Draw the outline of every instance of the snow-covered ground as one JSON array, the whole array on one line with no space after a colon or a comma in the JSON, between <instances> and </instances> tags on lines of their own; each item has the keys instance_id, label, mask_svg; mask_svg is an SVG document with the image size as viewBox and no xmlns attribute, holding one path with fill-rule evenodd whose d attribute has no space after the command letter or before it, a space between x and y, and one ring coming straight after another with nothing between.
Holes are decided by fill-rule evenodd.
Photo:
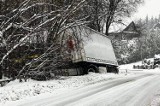
<instances>
[{"instance_id":1,"label":"snow-covered ground","mask_svg":"<svg viewBox=\"0 0 160 106\"><path fill-rule=\"evenodd\" d=\"M9 83L5 86L4 87L0 87L0 105L4 106L2 105L8 106L13 104L11 103L17 104L21 103L21 102L25 104L25 101L29 101L39 99L41 100L43 98L52 96L57 95L63 95L62 92L72 91L72 90L76 93L75 89L80 89L79 93L83 87L85 90L92 86L93 84L93 91L91 91L82 95L80 95L80 97L84 97L89 95L92 93L96 93L100 91L100 90L104 90L104 88L108 89L109 90L105 92L107 92L111 90L107 87L115 86L119 86L117 85L122 84L122 89L120 89L117 87L115 87L115 91L118 90L116 91L122 90L119 93L124 93L123 88L124 89L128 90L132 88L132 87L131 85L137 84L137 86L133 86L134 87L133 88L138 89L140 82L143 85L147 84L149 80L155 78L160 77L160 76L150 76L145 79L143 76L148 75L156 74L160 75L160 70L159 68L147 70L137 69L133 69L133 65L140 64L141 64L141 62L137 62L137 63L128 64L120 66L120 74L98 73L89 73L88 75L80 76L61 77L58 79L56 79L48 81L35 81L30 79L28 82L25 82L19 83L18 79ZM157 90L154 96L152 94L152 99L151 106L159 106L160 104L160 88L158 89L157 87L156 91ZM137 80L138 81L133 84L123 84L122 83L128 82L132 82L137 79ZM132 92L131 94L130 92L130 96L133 96ZM89 87L87 88L85 89L85 87ZM77 94L77 98L79 98L78 96ZM148 91L150 87L149 86ZM100 89L99 90L99 91L96 90ZM142 77L142 82L141 80ZM73 93L74 96L74 92Z\"/></svg>"},{"instance_id":2,"label":"snow-covered ground","mask_svg":"<svg viewBox=\"0 0 160 106\"><path fill-rule=\"evenodd\" d=\"M151 69L133 69L133 65L137 66L138 65L142 65L142 63L140 60L139 62L131 63L132 64L127 64L119 66L120 72L121 70L121 74L122 72L133 73L131 74L135 73L138 74L139 73L144 74L148 74L146 73L151 74L160 74L160 66L157 67L159 68ZM147 59L147 61L150 60L152 63L153 59L154 58L150 58L150 59Z\"/></svg>"},{"instance_id":3,"label":"snow-covered ground","mask_svg":"<svg viewBox=\"0 0 160 106\"><path fill-rule=\"evenodd\" d=\"M131 74L127 75L124 73L118 75L116 74L111 74L105 73L101 74L95 73L89 73L88 75L80 76L61 77L58 79L47 81L35 81L30 79L28 82L24 82L20 83L19 82L18 80L13 81L9 83L5 86L0 88L0 103L5 104L6 102L13 101L22 100L20 99L28 98L39 95L47 93L52 93L56 94L64 90L73 89L71 88L81 87L93 84L100 82L111 80L119 78L130 77L135 76L135 74Z\"/></svg>"},{"instance_id":4,"label":"snow-covered ground","mask_svg":"<svg viewBox=\"0 0 160 106\"><path fill-rule=\"evenodd\" d=\"M120 68L121 72L123 69L123 71L128 70L128 73L136 73L139 74L137 73L151 74L160 74L160 67L159 67L155 69L133 69L133 65L142 65L142 62L141 61L139 62L129 64L121 65ZM160 87L158 91L156 91L156 92L152 98L152 100L150 106L160 106ZM147 60L153 61L153 58L149 59Z\"/></svg>"}]
</instances>

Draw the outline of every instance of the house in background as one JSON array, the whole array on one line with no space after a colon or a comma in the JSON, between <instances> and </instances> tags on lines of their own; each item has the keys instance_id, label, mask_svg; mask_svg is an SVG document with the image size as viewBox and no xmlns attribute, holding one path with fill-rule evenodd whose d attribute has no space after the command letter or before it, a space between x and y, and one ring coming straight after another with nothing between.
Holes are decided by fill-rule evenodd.
<instances>
[{"instance_id":1,"label":"house in background","mask_svg":"<svg viewBox=\"0 0 160 106\"><path fill-rule=\"evenodd\" d=\"M140 35L138 29L137 31L137 27L133 21L121 32L121 35L122 39L131 39L137 37L141 36Z\"/></svg>"},{"instance_id":2,"label":"house in background","mask_svg":"<svg viewBox=\"0 0 160 106\"><path fill-rule=\"evenodd\" d=\"M150 32L159 34L160 32L160 23L157 23L154 25L153 26L150 30Z\"/></svg>"},{"instance_id":3,"label":"house in background","mask_svg":"<svg viewBox=\"0 0 160 106\"><path fill-rule=\"evenodd\" d=\"M160 23L158 23L152 28L155 29L160 29Z\"/></svg>"},{"instance_id":4,"label":"house in background","mask_svg":"<svg viewBox=\"0 0 160 106\"><path fill-rule=\"evenodd\" d=\"M131 51L132 53L136 51L138 38L140 37L140 31L138 30L139 28L140 27L136 26L134 22L132 22L121 31L117 33L110 33L109 38L111 39L113 46L116 50L115 52L117 59L120 64L122 63L126 63L127 61L128 56L129 58Z\"/></svg>"},{"instance_id":5,"label":"house in background","mask_svg":"<svg viewBox=\"0 0 160 106\"><path fill-rule=\"evenodd\" d=\"M109 38L111 39L124 40L130 40L134 38L136 38L140 36L140 31L139 33L138 28L133 21L127 26L127 27L120 32L116 33L114 33L114 32L109 34Z\"/></svg>"}]
</instances>

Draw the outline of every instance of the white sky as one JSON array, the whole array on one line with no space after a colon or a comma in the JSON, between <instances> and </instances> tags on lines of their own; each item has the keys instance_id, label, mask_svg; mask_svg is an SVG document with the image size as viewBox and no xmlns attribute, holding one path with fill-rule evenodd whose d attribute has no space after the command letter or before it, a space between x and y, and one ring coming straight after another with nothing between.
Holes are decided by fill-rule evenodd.
<instances>
[{"instance_id":1,"label":"white sky","mask_svg":"<svg viewBox=\"0 0 160 106\"><path fill-rule=\"evenodd\" d=\"M125 25L127 25L132 21L133 21L137 20L141 18L141 19L145 19L148 14L149 19L150 18L153 16L154 17L159 17L160 11L160 0L144 0L144 4L139 5L139 7L138 7L136 12L129 18L124 19L124 21L123 21ZM119 25L115 24L117 25L112 25L110 28L110 32L118 31L123 29L127 26Z\"/></svg>"},{"instance_id":2,"label":"white sky","mask_svg":"<svg viewBox=\"0 0 160 106\"><path fill-rule=\"evenodd\" d=\"M160 0L144 0L144 4L139 5L139 7L138 7L136 12L129 18L124 19L124 24L128 25L131 21L135 21L141 18L141 19L145 19L148 14L149 19L150 18L153 16L154 17L159 17L160 11ZM117 26L117 24L110 27L110 29L111 33L113 31L121 30L125 28L126 26L121 25Z\"/></svg>"},{"instance_id":3,"label":"white sky","mask_svg":"<svg viewBox=\"0 0 160 106\"><path fill-rule=\"evenodd\" d=\"M152 17L158 17L160 13L160 0L144 0L145 2L145 3L139 6L137 12L135 14L134 13L132 18L133 20L136 19L140 18L145 19L146 16L148 15L150 17L154 16Z\"/></svg>"}]
</instances>

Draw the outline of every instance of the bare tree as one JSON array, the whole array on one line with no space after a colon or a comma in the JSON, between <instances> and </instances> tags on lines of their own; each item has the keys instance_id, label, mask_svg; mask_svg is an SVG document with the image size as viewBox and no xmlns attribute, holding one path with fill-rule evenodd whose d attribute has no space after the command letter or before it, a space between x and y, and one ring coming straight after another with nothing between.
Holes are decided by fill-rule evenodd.
<instances>
[{"instance_id":1,"label":"bare tree","mask_svg":"<svg viewBox=\"0 0 160 106\"><path fill-rule=\"evenodd\" d=\"M14 67L13 64L17 63L21 63L21 68L19 72L18 76L23 72L29 69L34 70L41 70L39 69L46 67L44 66L49 67L49 66L54 68L62 64L62 61L58 61L63 57L63 60L65 60L65 54L62 54L62 50L63 45L62 40L63 36L67 36L65 33L67 29L71 28L75 26L83 24L87 22L85 21L86 17L78 18L74 15L77 14L78 10L84 6L85 6L85 0L79 1L70 0L70 2L65 1L61 1L61 3L52 1L51 3L48 3L47 0L42 1L38 2L34 2L30 0L26 0L22 2L21 2L19 6L6 14L1 15L0 31L1 43L1 50L3 50L3 53L1 53L1 60L0 62L1 66L5 64L6 68L4 69L7 70L10 64L12 69ZM38 48L37 42L39 42L40 51L42 53L33 53L37 51L37 46ZM19 54L21 51L21 55Z\"/></svg>"},{"instance_id":2,"label":"bare tree","mask_svg":"<svg viewBox=\"0 0 160 106\"><path fill-rule=\"evenodd\" d=\"M103 33L104 31L107 36L108 34L109 29L111 25L112 24L114 23L119 24L123 24L123 18L126 17L130 17L132 13L136 11L137 6L142 3L143 3L143 0L87 0L87 2L89 6L87 9L85 6L83 13L88 14L89 14L89 18L86 19L91 21L90 22L88 25L89 27Z\"/></svg>"}]
</instances>

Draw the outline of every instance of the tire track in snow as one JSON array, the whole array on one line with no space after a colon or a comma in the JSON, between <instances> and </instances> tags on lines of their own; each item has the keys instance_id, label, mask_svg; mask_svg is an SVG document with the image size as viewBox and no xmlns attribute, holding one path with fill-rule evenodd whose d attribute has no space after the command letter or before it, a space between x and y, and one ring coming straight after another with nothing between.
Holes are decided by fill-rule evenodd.
<instances>
[{"instance_id":1,"label":"tire track in snow","mask_svg":"<svg viewBox=\"0 0 160 106\"><path fill-rule=\"evenodd\" d=\"M68 106L86 106L147 106L145 105L141 105L145 103L136 99L141 99L142 95L149 96L144 94L143 95L144 91L142 94L138 95L135 94L141 91L142 93L143 89L141 88L147 88L148 84L150 84L153 80L155 81L159 79L160 80L159 76L149 76L151 77L146 77L133 82L127 83L113 87L113 88L105 90L96 94L92 95L89 97L84 98L80 100L67 105ZM151 86L153 86L156 84L152 85L151 83ZM141 84L143 85L140 85ZM137 98L138 97L140 98ZM133 98L135 99L132 99Z\"/></svg>"},{"instance_id":2,"label":"tire track in snow","mask_svg":"<svg viewBox=\"0 0 160 106\"><path fill-rule=\"evenodd\" d=\"M64 93L63 96L61 94L59 98L52 99L49 101L47 100L46 102L37 104L36 106L63 106L70 103L78 100L92 95L96 93L98 93L107 89L109 89L116 86L126 83L129 83L145 77L149 76L151 75L143 75L141 76L136 77L132 78L122 79L111 80L113 81L108 81L104 83L100 84L97 84L97 86L93 85L83 88L78 89L80 90L77 89L69 94L68 95L68 91L65 95Z\"/></svg>"},{"instance_id":3,"label":"tire track in snow","mask_svg":"<svg viewBox=\"0 0 160 106\"><path fill-rule=\"evenodd\" d=\"M82 88L82 87L77 88L71 91L66 92L66 91L61 93L61 94L50 96L46 98L34 100L33 101L31 100L27 102L25 102L22 100L24 102L21 102L21 99L18 103L14 104L10 104L13 106L13 105L16 106L59 106L59 105L61 106L71 103L75 101L79 101L77 100L88 97L92 95L113 87L121 85L125 83L129 83L146 77L150 76L152 75L141 75L143 76L139 76L130 78L126 78L118 79L107 81L102 82L102 83L90 85ZM8 104L7 106L9 106ZM17 104L19 105L16 105Z\"/></svg>"}]
</instances>

